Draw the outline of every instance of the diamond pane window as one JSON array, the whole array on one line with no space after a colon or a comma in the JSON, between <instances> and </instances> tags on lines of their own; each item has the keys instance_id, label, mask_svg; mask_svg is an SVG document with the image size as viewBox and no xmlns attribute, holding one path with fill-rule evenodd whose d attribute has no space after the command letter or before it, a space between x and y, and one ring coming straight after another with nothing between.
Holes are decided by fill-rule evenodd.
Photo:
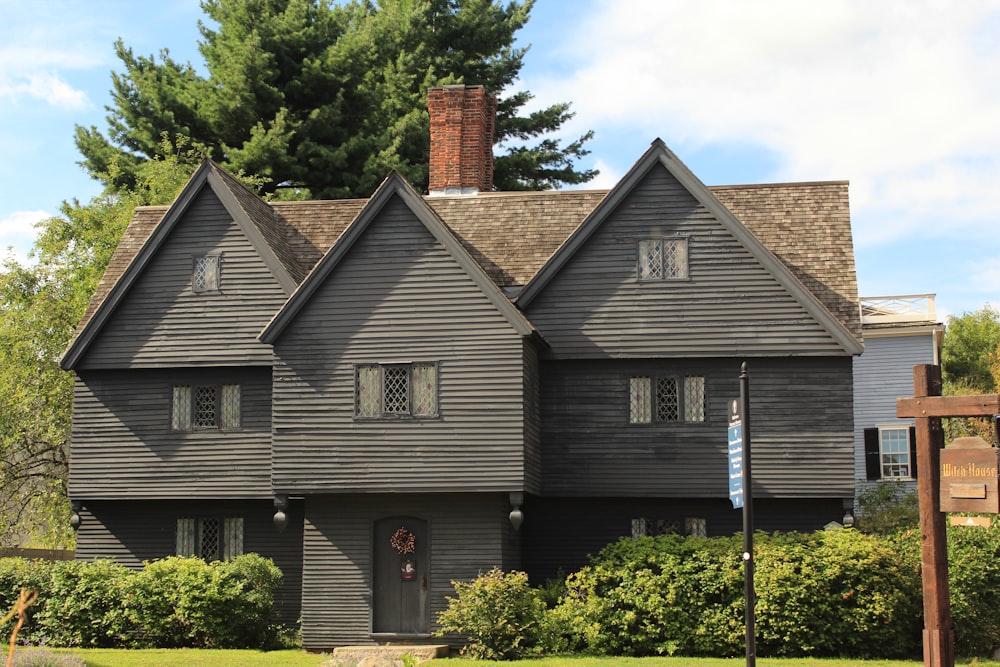
<instances>
[{"instance_id":1,"label":"diamond pane window","mask_svg":"<svg viewBox=\"0 0 1000 667\"><path fill-rule=\"evenodd\" d=\"M432 416L437 414L437 368L435 364L419 363L412 365L413 383L413 415L418 416Z\"/></svg>"},{"instance_id":2,"label":"diamond pane window","mask_svg":"<svg viewBox=\"0 0 1000 667\"><path fill-rule=\"evenodd\" d=\"M360 417L380 417L379 367L374 365L361 365L356 368L356 415Z\"/></svg>"},{"instance_id":3,"label":"diamond pane window","mask_svg":"<svg viewBox=\"0 0 1000 667\"><path fill-rule=\"evenodd\" d=\"M630 377L630 386L629 420L631 424L648 423L652 422L651 407L651 379L648 377Z\"/></svg>"},{"instance_id":4,"label":"diamond pane window","mask_svg":"<svg viewBox=\"0 0 1000 667\"><path fill-rule=\"evenodd\" d=\"M686 237L678 239L671 239L663 241L663 277L667 279L680 279L688 277L688 250Z\"/></svg>"},{"instance_id":5,"label":"diamond pane window","mask_svg":"<svg viewBox=\"0 0 1000 667\"><path fill-rule=\"evenodd\" d=\"M195 536L195 527L196 523L194 518L178 518L176 526L176 555L184 557L191 557L196 555Z\"/></svg>"},{"instance_id":6,"label":"diamond pane window","mask_svg":"<svg viewBox=\"0 0 1000 667\"><path fill-rule=\"evenodd\" d=\"M225 430L235 430L241 428L241 398L240 385L236 384L222 385L221 390L220 421L220 429Z\"/></svg>"},{"instance_id":7,"label":"diamond pane window","mask_svg":"<svg viewBox=\"0 0 1000 667\"><path fill-rule=\"evenodd\" d=\"M409 402L409 372L406 366L386 366L382 368L383 374L383 409L386 414L409 414L410 409Z\"/></svg>"},{"instance_id":8,"label":"diamond pane window","mask_svg":"<svg viewBox=\"0 0 1000 667\"><path fill-rule=\"evenodd\" d=\"M680 411L679 390L677 378L669 377L664 377L656 379L656 419L659 421L677 421L680 417Z\"/></svg>"},{"instance_id":9,"label":"diamond pane window","mask_svg":"<svg viewBox=\"0 0 1000 667\"><path fill-rule=\"evenodd\" d=\"M707 522L705 518L695 517L685 518L685 533L692 536L707 537Z\"/></svg>"},{"instance_id":10,"label":"diamond pane window","mask_svg":"<svg viewBox=\"0 0 1000 667\"><path fill-rule=\"evenodd\" d=\"M195 293L213 291L218 291L220 282L219 279L220 255L207 255L195 258L192 279L192 288Z\"/></svg>"},{"instance_id":11,"label":"diamond pane window","mask_svg":"<svg viewBox=\"0 0 1000 667\"><path fill-rule=\"evenodd\" d=\"M199 526L200 532L200 548L199 553L200 557L206 561L218 560L220 551L220 541L221 537L220 528L220 523L218 519L202 519Z\"/></svg>"},{"instance_id":12,"label":"diamond pane window","mask_svg":"<svg viewBox=\"0 0 1000 667\"><path fill-rule=\"evenodd\" d=\"M190 431L192 428L192 398L191 386L187 385L175 385L172 390L171 427L173 430L184 431Z\"/></svg>"},{"instance_id":13,"label":"diamond pane window","mask_svg":"<svg viewBox=\"0 0 1000 667\"><path fill-rule=\"evenodd\" d=\"M209 429L217 427L216 416L216 404L217 388L214 386L197 386L194 391L194 428L199 429Z\"/></svg>"},{"instance_id":14,"label":"diamond pane window","mask_svg":"<svg viewBox=\"0 0 1000 667\"><path fill-rule=\"evenodd\" d=\"M703 376L686 376L684 380L684 400L685 406L684 413L685 421L690 422L705 422L705 380Z\"/></svg>"},{"instance_id":15,"label":"diamond pane window","mask_svg":"<svg viewBox=\"0 0 1000 667\"><path fill-rule=\"evenodd\" d=\"M224 519L223 530L224 530L223 547L223 559L229 561L243 554L243 517L228 517Z\"/></svg>"},{"instance_id":16,"label":"diamond pane window","mask_svg":"<svg viewBox=\"0 0 1000 667\"><path fill-rule=\"evenodd\" d=\"M640 280L651 280L663 278L663 248L661 240L639 240L639 253L638 276Z\"/></svg>"}]
</instances>

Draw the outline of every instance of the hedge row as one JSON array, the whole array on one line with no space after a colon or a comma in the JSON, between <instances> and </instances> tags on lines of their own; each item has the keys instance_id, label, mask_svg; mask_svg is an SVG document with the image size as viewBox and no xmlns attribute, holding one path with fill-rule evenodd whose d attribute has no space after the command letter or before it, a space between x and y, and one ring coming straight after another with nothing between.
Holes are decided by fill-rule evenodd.
<instances>
[{"instance_id":1,"label":"hedge row","mask_svg":"<svg viewBox=\"0 0 1000 667\"><path fill-rule=\"evenodd\" d=\"M567 577L557 604L541 611L538 603L552 590L525 589L523 574L492 572L469 584L456 584L457 595L439 618L444 630L469 637L468 653L478 657L514 657L576 651L625 656L674 655L727 657L744 654L744 635L742 537L712 538L661 536L622 540L603 549L587 567ZM916 530L889 536L867 535L854 530L836 530L805 534L758 534L755 538L756 639L758 656L835 656L859 658L912 658L921 655L922 603L920 569L920 537ZM1000 645L1000 531L955 527L948 533L952 611L959 655L988 655ZM519 633L497 633L503 627L520 629Z\"/></svg>"},{"instance_id":2,"label":"hedge row","mask_svg":"<svg viewBox=\"0 0 1000 667\"><path fill-rule=\"evenodd\" d=\"M37 645L125 648L151 647L258 648L271 643L274 636L269 626L275 593L283 577L272 561L250 553L228 562L206 563L200 559L173 557L147 563L142 570L131 570L112 561L80 562L45 562L14 558L0 559L0 609L10 610L23 586L39 591L39 599L29 610L31 618L19 633L19 642ZM13 622L0 628L0 636L9 636Z\"/></svg>"}]
</instances>

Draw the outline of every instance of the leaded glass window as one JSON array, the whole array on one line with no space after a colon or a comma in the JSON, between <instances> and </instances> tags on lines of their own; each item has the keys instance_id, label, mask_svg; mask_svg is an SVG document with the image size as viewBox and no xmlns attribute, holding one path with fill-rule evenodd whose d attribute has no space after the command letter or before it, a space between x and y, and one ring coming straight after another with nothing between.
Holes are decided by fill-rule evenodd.
<instances>
[{"instance_id":1,"label":"leaded glass window","mask_svg":"<svg viewBox=\"0 0 1000 667\"><path fill-rule=\"evenodd\" d=\"M409 401L409 369L404 366L386 366L382 368L383 378L383 411L388 414L409 414L410 410Z\"/></svg>"},{"instance_id":2,"label":"leaded glass window","mask_svg":"<svg viewBox=\"0 0 1000 667\"><path fill-rule=\"evenodd\" d=\"M649 423L652 421L651 408L651 378L638 376L636 377L631 377L629 385L630 389L629 418L630 423L636 424L643 423Z\"/></svg>"},{"instance_id":3,"label":"leaded glass window","mask_svg":"<svg viewBox=\"0 0 1000 667\"><path fill-rule=\"evenodd\" d=\"M639 256L638 275L640 280L653 280L663 278L663 246L661 240L641 240L639 243Z\"/></svg>"},{"instance_id":4,"label":"leaded glass window","mask_svg":"<svg viewBox=\"0 0 1000 667\"><path fill-rule=\"evenodd\" d=\"M677 421L680 416L680 406L678 385L677 378L673 377L662 377L656 379L656 419L659 421Z\"/></svg>"},{"instance_id":5,"label":"leaded glass window","mask_svg":"<svg viewBox=\"0 0 1000 667\"><path fill-rule=\"evenodd\" d=\"M413 381L413 415L418 416L432 416L437 414L437 368L435 364L417 363L412 365Z\"/></svg>"},{"instance_id":6,"label":"leaded glass window","mask_svg":"<svg viewBox=\"0 0 1000 667\"><path fill-rule=\"evenodd\" d=\"M381 415L380 402L379 367L375 365L361 365L356 368L356 415L360 417L377 417Z\"/></svg>"},{"instance_id":7,"label":"leaded glass window","mask_svg":"<svg viewBox=\"0 0 1000 667\"><path fill-rule=\"evenodd\" d=\"M687 517L685 520L685 533L692 536L707 537L707 522L705 518L697 517Z\"/></svg>"},{"instance_id":8,"label":"leaded glass window","mask_svg":"<svg viewBox=\"0 0 1000 667\"><path fill-rule=\"evenodd\" d=\"M667 279L682 279L688 277L688 250L686 238L679 238L663 240L663 277Z\"/></svg>"},{"instance_id":9,"label":"leaded glass window","mask_svg":"<svg viewBox=\"0 0 1000 667\"><path fill-rule=\"evenodd\" d=\"M355 367L355 416L361 418L398 417L402 416L431 417L438 415L438 367L436 363L421 362L410 364L362 364Z\"/></svg>"},{"instance_id":10,"label":"leaded glass window","mask_svg":"<svg viewBox=\"0 0 1000 667\"><path fill-rule=\"evenodd\" d=\"M703 376L686 376L684 379L684 400L685 404L684 415L685 421L690 422L705 422L705 380Z\"/></svg>"},{"instance_id":11,"label":"leaded glass window","mask_svg":"<svg viewBox=\"0 0 1000 667\"><path fill-rule=\"evenodd\" d=\"M648 239L638 241L638 259L637 276L639 280L676 280L688 278L688 239L683 237L676 238Z\"/></svg>"},{"instance_id":12,"label":"leaded glass window","mask_svg":"<svg viewBox=\"0 0 1000 667\"><path fill-rule=\"evenodd\" d=\"M192 278L192 288L195 293L213 291L218 291L220 284L220 255L204 255L206 256L195 257Z\"/></svg>"},{"instance_id":13,"label":"leaded glass window","mask_svg":"<svg viewBox=\"0 0 1000 667\"><path fill-rule=\"evenodd\" d=\"M208 517L196 518L186 517L177 519L176 526L176 552L178 556L191 557L196 556L208 561L223 559L230 560L243 554L244 532L243 517L227 517L223 519Z\"/></svg>"},{"instance_id":14,"label":"leaded glass window","mask_svg":"<svg viewBox=\"0 0 1000 667\"><path fill-rule=\"evenodd\" d=\"M224 521L223 552L223 559L229 561L243 554L243 517L226 517Z\"/></svg>"},{"instance_id":15,"label":"leaded glass window","mask_svg":"<svg viewBox=\"0 0 1000 667\"><path fill-rule=\"evenodd\" d=\"M217 390L215 386L196 386L194 392L194 429L211 429L217 427L216 414L216 402Z\"/></svg>"},{"instance_id":16,"label":"leaded glass window","mask_svg":"<svg viewBox=\"0 0 1000 667\"><path fill-rule=\"evenodd\" d=\"M230 384L221 386L220 427L223 430L235 430L241 428L241 398L240 385L236 384Z\"/></svg>"},{"instance_id":17,"label":"leaded glass window","mask_svg":"<svg viewBox=\"0 0 1000 667\"><path fill-rule=\"evenodd\" d=\"M237 384L218 385L176 385L172 387L171 428L178 431L207 430L211 429L230 430L238 430L242 426L241 403L241 387Z\"/></svg>"},{"instance_id":18,"label":"leaded glass window","mask_svg":"<svg viewBox=\"0 0 1000 667\"><path fill-rule=\"evenodd\" d=\"M181 518L177 520L176 529L176 555L186 557L191 557L196 555L195 532L196 523L194 518Z\"/></svg>"},{"instance_id":19,"label":"leaded glass window","mask_svg":"<svg viewBox=\"0 0 1000 667\"><path fill-rule=\"evenodd\" d=\"M209 519L203 519L199 522L200 542L199 556L206 561L219 560L221 536L220 531L220 523L218 519L211 518Z\"/></svg>"},{"instance_id":20,"label":"leaded glass window","mask_svg":"<svg viewBox=\"0 0 1000 667\"><path fill-rule=\"evenodd\" d=\"M174 385L172 393L171 426L172 430L185 431L190 431L192 427L192 393L190 385Z\"/></svg>"}]
</instances>

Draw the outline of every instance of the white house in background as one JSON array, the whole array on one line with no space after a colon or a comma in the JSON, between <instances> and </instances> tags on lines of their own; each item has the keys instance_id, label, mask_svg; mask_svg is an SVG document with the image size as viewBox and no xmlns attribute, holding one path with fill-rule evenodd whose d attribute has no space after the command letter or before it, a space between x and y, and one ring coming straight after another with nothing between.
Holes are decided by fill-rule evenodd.
<instances>
[{"instance_id":1,"label":"white house in background","mask_svg":"<svg viewBox=\"0 0 1000 667\"><path fill-rule=\"evenodd\" d=\"M864 297L860 299L863 337L865 345L864 353L854 359L854 427L856 486L857 493L873 483L888 481L914 485L917 476L912 419L896 418L896 398L913 395L913 366L923 364L939 364L944 326L937 320L934 294L900 296Z\"/></svg>"}]
</instances>

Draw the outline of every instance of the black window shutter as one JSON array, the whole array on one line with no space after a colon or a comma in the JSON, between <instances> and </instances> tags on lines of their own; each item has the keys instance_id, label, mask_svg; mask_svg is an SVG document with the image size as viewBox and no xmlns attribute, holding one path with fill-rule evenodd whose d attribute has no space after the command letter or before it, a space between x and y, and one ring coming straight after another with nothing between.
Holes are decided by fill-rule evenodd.
<instances>
[{"instance_id":1,"label":"black window shutter","mask_svg":"<svg viewBox=\"0 0 1000 667\"><path fill-rule=\"evenodd\" d=\"M909 443L910 461L911 477L915 479L917 478L917 463L916 440L915 426L909 426Z\"/></svg>"},{"instance_id":2,"label":"black window shutter","mask_svg":"<svg viewBox=\"0 0 1000 667\"><path fill-rule=\"evenodd\" d=\"M881 460L879 446L878 428L865 428L864 433L865 459L867 480L874 481L881 479Z\"/></svg>"}]
</instances>

